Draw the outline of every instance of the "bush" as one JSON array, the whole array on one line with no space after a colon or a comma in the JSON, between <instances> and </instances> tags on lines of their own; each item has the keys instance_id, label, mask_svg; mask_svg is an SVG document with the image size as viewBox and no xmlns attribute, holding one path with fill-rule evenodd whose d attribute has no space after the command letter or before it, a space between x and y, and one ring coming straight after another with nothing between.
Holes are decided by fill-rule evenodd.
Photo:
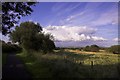
<instances>
[{"instance_id":1,"label":"bush","mask_svg":"<svg viewBox=\"0 0 120 80\"><path fill-rule=\"evenodd\" d=\"M90 51L90 46L85 46L87 47L83 48L84 51Z\"/></svg>"},{"instance_id":2,"label":"bush","mask_svg":"<svg viewBox=\"0 0 120 80\"><path fill-rule=\"evenodd\" d=\"M95 45L91 45L90 50L93 52L98 52L100 48L98 47L100 46Z\"/></svg>"},{"instance_id":3,"label":"bush","mask_svg":"<svg viewBox=\"0 0 120 80\"><path fill-rule=\"evenodd\" d=\"M2 52L5 53L7 53L18 52L22 51L22 48L17 45L13 44L9 43L11 42L5 43L3 40L2 45Z\"/></svg>"},{"instance_id":4,"label":"bush","mask_svg":"<svg viewBox=\"0 0 120 80\"><path fill-rule=\"evenodd\" d=\"M108 49L109 52L111 52L115 54L120 54L120 45L114 45L109 48Z\"/></svg>"},{"instance_id":5,"label":"bush","mask_svg":"<svg viewBox=\"0 0 120 80\"><path fill-rule=\"evenodd\" d=\"M94 45L90 45L92 46L87 46L84 48L82 49L85 51L98 52L100 48L98 47L100 46Z\"/></svg>"}]
</instances>

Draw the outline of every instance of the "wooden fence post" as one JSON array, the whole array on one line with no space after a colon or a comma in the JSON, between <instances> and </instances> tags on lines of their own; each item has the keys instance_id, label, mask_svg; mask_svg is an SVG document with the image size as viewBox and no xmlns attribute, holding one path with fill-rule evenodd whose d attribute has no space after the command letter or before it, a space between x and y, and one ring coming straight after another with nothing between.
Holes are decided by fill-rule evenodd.
<instances>
[{"instance_id":1,"label":"wooden fence post","mask_svg":"<svg viewBox=\"0 0 120 80\"><path fill-rule=\"evenodd\" d=\"M79 64L80 65L84 65L84 61L80 61Z\"/></svg>"},{"instance_id":2,"label":"wooden fence post","mask_svg":"<svg viewBox=\"0 0 120 80\"><path fill-rule=\"evenodd\" d=\"M93 70L94 63L95 62L91 61L91 67Z\"/></svg>"}]
</instances>

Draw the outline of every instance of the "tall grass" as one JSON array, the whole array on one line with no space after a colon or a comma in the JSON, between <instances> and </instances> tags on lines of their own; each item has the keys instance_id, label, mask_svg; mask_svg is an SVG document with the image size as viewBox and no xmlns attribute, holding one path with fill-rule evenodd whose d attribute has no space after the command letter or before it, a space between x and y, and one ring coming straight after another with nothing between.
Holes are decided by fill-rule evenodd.
<instances>
[{"instance_id":1,"label":"tall grass","mask_svg":"<svg viewBox=\"0 0 120 80\"><path fill-rule=\"evenodd\" d=\"M119 62L118 59L119 58L118 55L114 54L98 54L80 53L63 50L56 50L52 53L44 54L44 55L39 52L33 52L31 56L23 56L26 54L24 53L21 54L26 65L29 70L33 73L33 77L36 78L50 78L54 79L59 78L116 78L118 77L118 73L117 68Z\"/></svg>"}]
</instances>

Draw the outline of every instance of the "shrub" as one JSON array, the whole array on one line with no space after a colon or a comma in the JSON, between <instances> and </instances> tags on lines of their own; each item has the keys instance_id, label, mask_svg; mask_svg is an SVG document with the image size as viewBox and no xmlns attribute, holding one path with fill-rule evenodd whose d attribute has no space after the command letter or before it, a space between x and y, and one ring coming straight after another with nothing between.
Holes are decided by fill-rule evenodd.
<instances>
[{"instance_id":1,"label":"shrub","mask_svg":"<svg viewBox=\"0 0 120 80\"><path fill-rule=\"evenodd\" d=\"M15 44L11 44L10 42L8 43L2 42L2 52L5 53L6 53L19 52L23 49L19 46Z\"/></svg>"},{"instance_id":2,"label":"shrub","mask_svg":"<svg viewBox=\"0 0 120 80\"><path fill-rule=\"evenodd\" d=\"M85 46L87 47L83 48L84 51L90 51L90 46Z\"/></svg>"},{"instance_id":3,"label":"shrub","mask_svg":"<svg viewBox=\"0 0 120 80\"><path fill-rule=\"evenodd\" d=\"M100 48L98 47L100 46L95 45L91 45L90 50L90 51L94 52L98 52Z\"/></svg>"},{"instance_id":4,"label":"shrub","mask_svg":"<svg viewBox=\"0 0 120 80\"><path fill-rule=\"evenodd\" d=\"M120 54L120 45L114 45L109 48L108 49L109 52L111 52L115 54Z\"/></svg>"},{"instance_id":5,"label":"shrub","mask_svg":"<svg viewBox=\"0 0 120 80\"><path fill-rule=\"evenodd\" d=\"M84 48L82 49L85 51L87 51L98 52L100 48L98 47L100 46L94 45L90 45L92 46L87 46Z\"/></svg>"}]
</instances>

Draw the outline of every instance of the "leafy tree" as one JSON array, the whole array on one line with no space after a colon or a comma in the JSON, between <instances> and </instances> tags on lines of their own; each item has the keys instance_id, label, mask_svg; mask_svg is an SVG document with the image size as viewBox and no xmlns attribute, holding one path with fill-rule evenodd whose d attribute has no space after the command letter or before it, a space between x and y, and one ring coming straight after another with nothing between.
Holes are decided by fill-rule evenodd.
<instances>
[{"instance_id":1,"label":"leafy tree","mask_svg":"<svg viewBox=\"0 0 120 80\"><path fill-rule=\"evenodd\" d=\"M2 44L2 52L5 53L18 52L20 52L22 50L21 47L15 44L11 44L11 42L6 43L6 42L0 40L0 41Z\"/></svg>"},{"instance_id":2,"label":"leafy tree","mask_svg":"<svg viewBox=\"0 0 120 80\"><path fill-rule=\"evenodd\" d=\"M91 45L90 50L90 51L94 52L98 52L100 48L98 47L100 46L95 45Z\"/></svg>"},{"instance_id":3,"label":"leafy tree","mask_svg":"<svg viewBox=\"0 0 120 80\"><path fill-rule=\"evenodd\" d=\"M111 52L115 54L120 54L120 45L114 45L109 48L108 49L109 52Z\"/></svg>"},{"instance_id":4,"label":"leafy tree","mask_svg":"<svg viewBox=\"0 0 120 80\"><path fill-rule=\"evenodd\" d=\"M35 5L35 2L2 2L2 34L5 35L6 35L6 34L11 32L11 28L15 26L15 24L17 24L18 23L20 18L24 16L30 15L32 11L33 13L33 10L31 8L32 5Z\"/></svg>"},{"instance_id":5,"label":"leafy tree","mask_svg":"<svg viewBox=\"0 0 120 80\"><path fill-rule=\"evenodd\" d=\"M10 39L14 42L18 42L24 49L28 51L31 50L36 50L34 51L42 50L46 53L48 51L50 51L55 48L54 42L53 42L51 38L53 37L49 34L46 34L46 36L43 32L42 34L42 28L38 23L36 24L33 22L28 22L30 21L22 23L21 23L19 27L16 27L14 31L10 34Z\"/></svg>"},{"instance_id":6,"label":"leafy tree","mask_svg":"<svg viewBox=\"0 0 120 80\"><path fill-rule=\"evenodd\" d=\"M94 45L90 45L92 46L87 46L82 50L87 51L98 52L100 48L98 47L100 46Z\"/></svg>"},{"instance_id":7,"label":"leafy tree","mask_svg":"<svg viewBox=\"0 0 120 80\"><path fill-rule=\"evenodd\" d=\"M43 46L42 44L43 48L43 50L46 54L46 51L53 51L51 50L55 49L55 45L53 41L52 42L53 36L50 34L46 34L45 36L44 34L43 42Z\"/></svg>"},{"instance_id":8,"label":"leafy tree","mask_svg":"<svg viewBox=\"0 0 120 80\"><path fill-rule=\"evenodd\" d=\"M90 51L90 46L85 46L87 47L83 48L84 51Z\"/></svg>"},{"instance_id":9,"label":"leafy tree","mask_svg":"<svg viewBox=\"0 0 120 80\"><path fill-rule=\"evenodd\" d=\"M35 46L37 45L33 43L37 43L35 42L36 40L35 39L35 35L36 35L40 32L41 34L42 28L39 24L36 24L32 22L23 22L25 23L21 23L19 27L18 26L15 28L15 32L14 30L10 35L10 39L14 42L18 42L21 46L21 43L23 47L27 49L27 48L30 49L34 47Z\"/></svg>"}]
</instances>

